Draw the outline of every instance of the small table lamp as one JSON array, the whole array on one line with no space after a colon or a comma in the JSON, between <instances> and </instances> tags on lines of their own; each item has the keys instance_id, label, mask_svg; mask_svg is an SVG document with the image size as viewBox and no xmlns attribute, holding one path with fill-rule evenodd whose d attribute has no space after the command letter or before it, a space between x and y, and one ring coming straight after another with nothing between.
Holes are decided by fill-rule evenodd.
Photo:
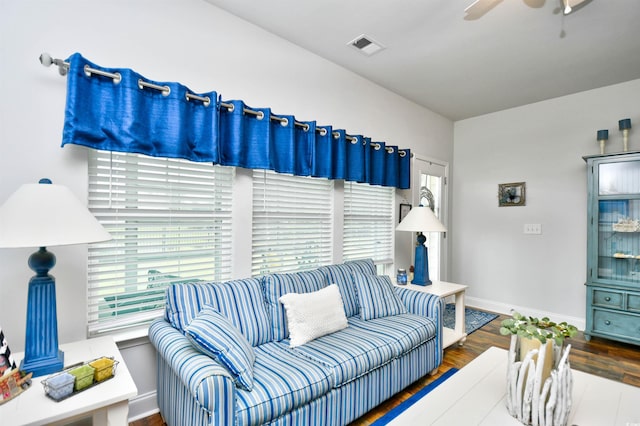
<instances>
[{"instance_id":1,"label":"small table lamp","mask_svg":"<svg viewBox=\"0 0 640 426\"><path fill-rule=\"evenodd\" d=\"M423 244L427 241L423 232L447 232L446 228L438 219L430 208L421 205L412 209L396 228L399 231L407 231L418 232L415 254L414 279L410 283L425 286L433 283L429 278L428 261L428 248Z\"/></svg>"},{"instance_id":2,"label":"small table lamp","mask_svg":"<svg viewBox=\"0 0 640 426\"><path fill-rule=\"evenodd\" d=\"M623 152L627 152L628 150L628 137L631 127L631 121L628 117L627 119L623 119L619 120L619 130L622 132L623 136Z\"/></svg>"},{"instance_id":3,"label":"small table lamp","mask_svg":"<svg viewBox=\"0 0 640 426\"><path fill-rule=\"evenodd\" d=\"M602 130L598 130L597 133L597 139L600 145L600 154L604 156L605 150L605 144L608 139L608 132L607 128Z\"/></svg>"},{"instance_id":4,"label":"small table lamp","mask_svg":"<svg viewBox=\"0 0 640 426\"><path fill-rule=\"evenodd\" d=\"M36 272L29 282L25 340L25 355L20 367L23 371L32 372L34 377L40 376L62 370L64 363L64 353L58 349L58 337L55 286L55 278L47 273L55 264L55 256L46 250L46 246L69 245L110 240L111 236L67 187L52 184L49 179L43 179L37 184L24 184L6 200L0 209L0 248L14 248L39 247L39 250L31 255L28 262L30 268Z\"/></svg>"}]
</instances>

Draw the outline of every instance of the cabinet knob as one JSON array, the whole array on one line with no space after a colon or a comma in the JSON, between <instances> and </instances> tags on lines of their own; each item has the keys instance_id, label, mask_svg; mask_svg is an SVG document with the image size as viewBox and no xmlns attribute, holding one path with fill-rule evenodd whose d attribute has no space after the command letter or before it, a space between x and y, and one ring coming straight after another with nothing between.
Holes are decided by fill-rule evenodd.
<instances>
[{"instance_id":1,"label":"cabinet knob","mask_svg":"<svg viewBox=\"0 0 640 426\"><path fill-rule=\"evenodd\" d=\"M608 320L605 320L604 322L606 326L607 324L607 326L611 324L612 323Z\"/></svg>"},{"instance_id":2,"label":"cabinet knob","mask_svg":"<svg viewBox=\"0 0 640 426\"><path fill-rule=\"evenodd\" d=\"M605 296L605 301L607 301L607 302L611 301L611 297L607 296L606 298Z\"/></svg>"}]
</instances>

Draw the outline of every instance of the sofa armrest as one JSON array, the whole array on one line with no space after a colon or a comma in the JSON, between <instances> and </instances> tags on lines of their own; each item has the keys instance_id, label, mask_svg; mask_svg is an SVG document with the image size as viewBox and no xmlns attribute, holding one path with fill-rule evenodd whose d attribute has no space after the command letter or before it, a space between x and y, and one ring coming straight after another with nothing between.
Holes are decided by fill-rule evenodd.
<instances>
[{"instance_id":1,"label":"sofa armrest","mask_svg":"<svg viewBox=\"0 0 640 426\"><path fill-rule=\"evenodd\" d=\"M438 296L428 293L400 287L395 287L398 295L405 305L410 313L433 318L442 323L442 315L444 308L444 300Z\"/></svg>"},{"instance_id":2,"label":"sofa armrest","mask_svg":"<svg viewBox=\"0 0 640 426\"><path fill-rule=\"evenodd\" d=\"M163 319L157 319L149 327L149 339L157 350L157 354L166 362L202 408L215 418L233 418L235 411L236 388L233 379L226 369L215 360L197 350L188 340L185 336Z\"/></svg>"},{"instance_id":3,"label":"sofa armrest","mask_svg":"<svg viewBox=\"0 0 640 426\"><path fill-rule=\"evenodd\" d=\"M443 349L442 345L443 331L443 315L445 307L444 299L436 295L420 291L413 290L396 286L395 288L398 294L410 313L431 318L436 322L438 344L441 354Z\"/></svg>"}]
</instances>

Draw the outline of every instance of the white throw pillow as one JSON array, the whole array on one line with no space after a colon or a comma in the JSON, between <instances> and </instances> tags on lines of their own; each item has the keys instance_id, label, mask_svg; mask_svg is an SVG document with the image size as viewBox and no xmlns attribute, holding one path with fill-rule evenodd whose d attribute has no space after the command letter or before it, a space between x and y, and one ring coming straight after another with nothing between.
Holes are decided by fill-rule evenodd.
<instances>
[{"instance_id":1,"label":"white throw pillow","mask_svg":"<svg viewBox=\"0 0 640 426\"><path fill-rule=\"evenodd\" d=\"M290 343L290 347L296 347L322 336L346 328L348 324L341 295L337 285L333 284L317 291L308 293L289 293L282 296L278 299L284 306L288 324Z\"/></svg>"}]
</instances>

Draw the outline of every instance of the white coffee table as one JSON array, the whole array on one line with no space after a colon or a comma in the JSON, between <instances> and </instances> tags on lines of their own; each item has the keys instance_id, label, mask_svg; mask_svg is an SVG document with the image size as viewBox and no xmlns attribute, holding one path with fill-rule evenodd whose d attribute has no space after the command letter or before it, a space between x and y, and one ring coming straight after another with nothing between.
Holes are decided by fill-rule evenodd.
<instances>
[{"instance_id":1,"label":"white coffee table","mask_svg":"<svg viewBox=\"0 0 640 426\"><path fill-rule=\"evenodd\" d=\"M46 396L41 381L49 376L35 377L30 388L15 398L0 406L0 424L4 426L25 425L63 425L75 420L92 417L92 425L108 426L126 426L128 422L128 400L137 394L137 388L112 337L103 337L60 345L60 349L64 352L64 364L67 366L105 356L112 357L119 362L114 377L102 383L59 402L54 401ZM23 353L15 353L15 359L18 364L23 357Z\"/></svg>"},{"instance_id":2,"label":"white coffee table","mask_svg":"<svg viewBox=\"0 0 640 426\"><path fill-rule=\"evenodd\" d=\"M445 381L393 420L390 424L395 426L438 425L443 426L460 425L505 426L522 424L507 412L505 402L507 351L492 347ZM640 424L640 388L578 371L572 370L574 383L572 409L568 424L583 426L626 426Z\"/></svg>"},{"instance_id":3,"label":"white coffee table","mask_svg":"<svg viewBox=\"0 0 640 426\"><path fill-rule=\"evenodd\" d=\"M443 298L450 296L454 296L455 310L455 329L443 327L443 347L446 348L456 343L463 344L466 339L465 320L465 300L464 302L465 291L468 286L464 285L441 281L434 281L431 285L425 286L410 284L398 286L414 290L433 294Z\"/></svg>"}]
</instances>

